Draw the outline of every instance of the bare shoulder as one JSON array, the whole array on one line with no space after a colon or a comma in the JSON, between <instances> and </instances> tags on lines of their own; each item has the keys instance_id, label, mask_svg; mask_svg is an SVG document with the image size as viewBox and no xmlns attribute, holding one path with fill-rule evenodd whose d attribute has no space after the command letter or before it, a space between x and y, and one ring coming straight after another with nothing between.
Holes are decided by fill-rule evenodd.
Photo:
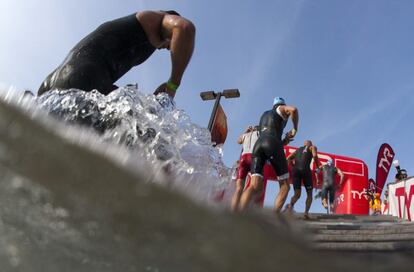
<instances>
[{"instance_id":1,"label":"bare shoulder","mask_svg":"<svg viewBox=\"0 0 414 272\"><path fill-rule=\"evenodd\" d=\"M138 20L142 20L142 19L146 20L150 18L162 17L163 15L163 13L157 11L145 10L146 11L141 11L136 13L136 18L137 16Z\"/></svg>"},{"instance_id":2,"label":"bare shoulder","mask_svg":"<svg viewBox=\"0 0 414 272\"><path fill-rule=\"evenodd\" d=\"M142 26L146 31L148 35L148 32L158 31L159 28L164 16L164 14L160 12L154 11L143 11L136 13L136 17L139 22L140 22Z\"/></svg>"},{"instance_id":3,"label":"bare shoulder","mask_svg":"<svg viewBox=\"0 0 414 272\"><path fill-rule=\"evenodd\" d=\"M289 115L290 114L293 112L297 111L297 108L294 106L286 105L282 105L280 106L279 107L280 111L281 111Z\"/></svg>"},{"instance_id":4,"label":"bare shoulder","mask_svg":"<svg viewBox=\"0 0 414 272\"><path fill-rule=\"evenodd\" d=\"M136 13L137 18L141 18L156 17L163 17L164 15L164 13L160 11L146 10L142 11L140 11Z\"/></svg>"},{"instance_id":5,"label":"bare shoulder","mask_svg":"<svg viewBox=\"0 0 414 272\"><path fill-rule=\"evenodd\" d=\"M146 11L141 11L136 13L136 16L139 21L144 24L148 24L157 23L158 28L161 21L163 25L168 27L170 28L176 26L194 27L195 28L193 23L188 19L178 15L170 14L160 11L144 10Z\"/></svg>"},{"instance_id":6,"label":"bare shoulder","mask_svg":"<svg viewBox=\"0 0 414 272\"><path fill-rule=\"evenodd\" d=\"M162 22L163 26L169 29L176 28L184 29L188 30L195 31L195 27L193 23L188 19L184 17L170 14L164 14L163 20Z\"/></svg>"}]
</instances>

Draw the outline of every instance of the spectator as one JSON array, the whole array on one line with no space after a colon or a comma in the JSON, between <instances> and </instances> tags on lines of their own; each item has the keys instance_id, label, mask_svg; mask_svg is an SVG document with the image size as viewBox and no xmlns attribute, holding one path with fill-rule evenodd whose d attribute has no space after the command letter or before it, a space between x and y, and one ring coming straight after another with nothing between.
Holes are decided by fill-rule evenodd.
<instances>
[{"instance_id":1,"label":"spectator","mask_svg":"<svg viewBox=\"0 0 414 272\"><path fill-rule=\"evenodd\" d=\"M381 202L380 193L376 193L375 192L374 197L370 202L369 205L374 215L378 215L381 214Z\"/></svg>"}]
</instances>

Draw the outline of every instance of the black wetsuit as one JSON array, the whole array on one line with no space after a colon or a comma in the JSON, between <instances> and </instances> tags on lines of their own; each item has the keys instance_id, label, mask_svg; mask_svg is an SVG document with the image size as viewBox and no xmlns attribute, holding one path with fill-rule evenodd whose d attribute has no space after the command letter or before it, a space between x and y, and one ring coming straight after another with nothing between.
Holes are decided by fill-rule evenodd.
<instances>
[{"instance_id":1,"label":"black wetsuit","mask_svg":"<svg viewBox=\"0 0 414 272\"><path fill-rule=\"evenodd\" d=\"M38 96L52 89L65 89L76 88L86 91L90 91L96 89L103 94L107 94L117 88L114 84L117 80L133 67L142 63L153 53L155 49L149 41L141 25L137 19L135 14L107 22L101 25L94 31L80 41L69 53L64 62L47 77L38 90Z\"/></svg>"},{"instance_id":2,"label":"black wetsuit","mask_svg":"<svg viewBox=\"0 0 414 272\"><path fill-rule=\"evenodd\" d=\"M301 189L301 184L302 180L305 187L306 191L310 191L313 189L311 169L310 170L310 165L313 157L312 152L308 146L304 146L299 148L295 152L295 163L292 172L293 186L295 190Z\"/></svg>"},{"instance_id":3,"label":"black wetsuit","mask_svg":"<svg viewBox=\"0 0 414 272\"><path fill-rule=\"evenodd\" d=\"M260 128L260 135L253 149L252 156L252 175L263 175L263 168L267 160L270 162L276 174L280 180L287 179L289 176L287 164L282 142L281 138L282 136L284 127L286 126L287 120L285 120L277 113L276 108L263 113L261 117L259 126Z\"/></svg>"},{"instance_id":4,"label":"black wetsuit","mask_svg":"<svg viewBox=\"0 0 414 272\"><path fill-rule=\"evenodd\" d=\"M323 185L321 195L322 199L326 199L329 191L329 199L330 203L333 203L335 195L335 179L337 171L336 167L333 165L329 165L327 164L322 167L323 177Z\"/></svg>"}]
</instances>

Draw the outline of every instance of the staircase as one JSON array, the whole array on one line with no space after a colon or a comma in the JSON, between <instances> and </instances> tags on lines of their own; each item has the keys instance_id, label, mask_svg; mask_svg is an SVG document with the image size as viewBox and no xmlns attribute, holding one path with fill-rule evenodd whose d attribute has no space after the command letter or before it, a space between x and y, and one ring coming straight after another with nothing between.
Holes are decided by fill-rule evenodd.
<instances>
[{"instance_id":1,"label":"staircase","mask_svg":"<svg viewBox=\"0 0 414 272\"><path fill-rule=\"evenodd\" d=\"M395 217L382 215L378 216L310 214L310 220L304 220L303 214L299 213L289 214L284 213L278 217L268 209L256 210L256 215L260 217L259 222L264 220L285 233L290 239L291 243L302 249L304 255L326 264L327 269L322 271L335 271L332 264L346 271L382 272L397 271L413 271L414 259L414 222L404 221ZM305 271L318 271L311 267L307 267Z\"/></svg>"},{"instance_id":2,"label":"staircase","mask_svg":"<svg viewBox=\"0 0 414 272\"><path fill-rule=\"evenodd\" d=\"M310 247L319 251L337 251L368 252L386 252L407 251L414 251L414 224L411 222L403 221L395 217L383 215L377 216L338 215L337 215L313 214L310 220L303 220L303 230L308 234L307 237L310 243ZM294 221L299 222L299 220Z\"/></svg>"}]
</instances>

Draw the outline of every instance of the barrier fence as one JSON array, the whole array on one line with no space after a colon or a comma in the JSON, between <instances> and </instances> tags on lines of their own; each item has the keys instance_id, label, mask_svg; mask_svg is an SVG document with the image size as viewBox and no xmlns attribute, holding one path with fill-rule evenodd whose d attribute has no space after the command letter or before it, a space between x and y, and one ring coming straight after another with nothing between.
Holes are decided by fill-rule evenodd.
<instances>
[{"instance_id":1,"label":"barrier fence","mask_svg":"<svg viewBox=\"0 0 414 272\"><path fill-rule=\"evenodd\" d=\"M396 216L402 219L405 219L410 221L414 221L414 203L413 199L414 193L414 177L411 177L397 183L393 183L389 184L388 208L384 212L391 215Z\"/></svg>"}]
</instances>

